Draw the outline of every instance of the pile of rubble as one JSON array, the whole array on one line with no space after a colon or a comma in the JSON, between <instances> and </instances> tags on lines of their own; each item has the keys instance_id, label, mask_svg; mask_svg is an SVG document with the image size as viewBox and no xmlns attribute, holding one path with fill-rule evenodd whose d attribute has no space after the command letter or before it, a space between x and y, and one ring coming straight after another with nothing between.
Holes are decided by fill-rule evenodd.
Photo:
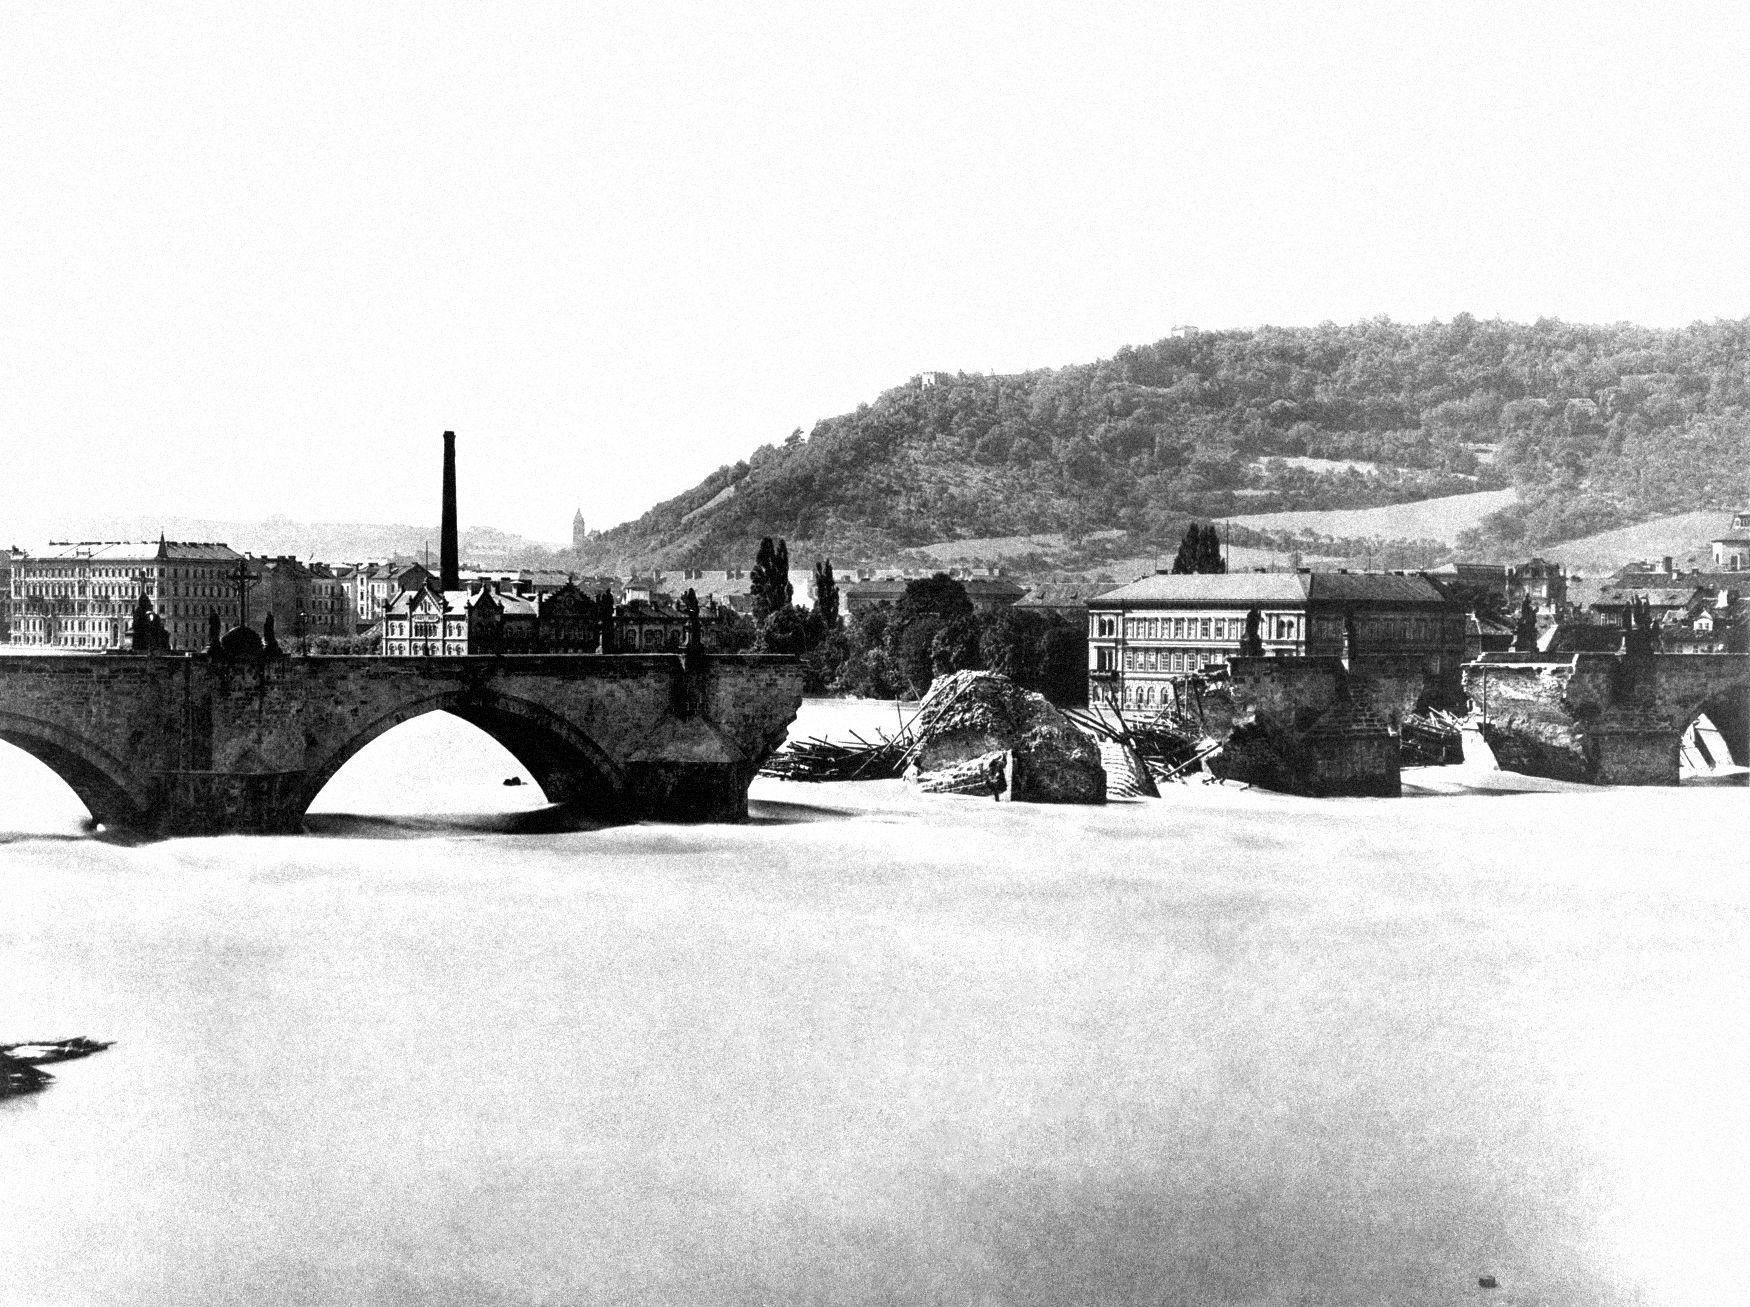
<instances>
[{"instance_id":1,"label":"pile of rubble","mask_svg":"<svg viewBox=\"0 0 1750 1307\"><path fill-rule=\"evenodd\" d=\"M1015 802L1102 804L1106 798L1106 776L1097 744L1040 694L1023 689L996 672L965 671L937 678L908 727L907 779L927 792L992 793L993 777L1006 776L1008 797Z\"/></svg>"}]
</instances>

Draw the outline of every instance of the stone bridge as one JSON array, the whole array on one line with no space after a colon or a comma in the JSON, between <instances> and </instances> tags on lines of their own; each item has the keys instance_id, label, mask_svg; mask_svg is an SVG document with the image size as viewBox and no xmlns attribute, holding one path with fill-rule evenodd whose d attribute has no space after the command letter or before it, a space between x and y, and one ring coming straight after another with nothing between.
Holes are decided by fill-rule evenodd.
<instances>
[{"instance_id":1,"label":"stone bridge","mask_svg":"<svg viewBox=\"0 0 1750 1307\"><path fill-rule=\"evenodd\" d=\"M227 660L199 655L41 655L0 657L0 737L39 758L68 783L100 824L165 834L298 831L306 808L336 771L364 745L402 722L431 711L447 711L477 726L505 746L532 774L550 800L603 820L732 821L746 816L748 787L762 761L781 743L802 699L802 671L795 659L775 656L655 654L446 658L302 657Z\"/></svg>"},{"instance_id":2,"label":"stone bridge","mask_svg":"<svg viewBox=\"0 0 1750 1307\"><path fill-rule=\"evenodd\" d=\"M1463 668L1464 687L1485 739L1504 768L1561 779L1624 785L1672 785L1678 782L1680 741L1684 731L1703 713L1717 725L1737 764L1750 763L1750 654L1717 655L1605 653L1553 654L1500 653L1487 655Z\"/></svg>"}]
</instances>

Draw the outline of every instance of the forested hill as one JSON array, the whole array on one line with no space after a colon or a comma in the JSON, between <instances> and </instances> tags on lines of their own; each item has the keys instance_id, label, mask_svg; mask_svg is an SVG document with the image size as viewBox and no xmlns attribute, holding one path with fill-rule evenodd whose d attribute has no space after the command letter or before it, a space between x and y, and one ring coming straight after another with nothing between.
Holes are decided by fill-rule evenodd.
<instances>
[{"instance_id":1,"label":"forested hill","mask_svg":"<svg viewBox=\"0 0 1750 1307\"><path fill-rule=\"evenodd\" d=\"M1570 538L1663 513L1734 506L1750 500L1750 318L1661 331L1632 325L1516 324L1461 316L1448 323L1406 325L1378 319L1347 326L1184 333L1091 364L1005 376L929 373L716 473L689 491L598 537L584 558L602 564L718 565L748 557L763 534L789 537L793 555L873 560L934 541L1052 531L1082 534L1114 528L1171 541L1187 519L1298 508L1362 507L1513 484L1521 493L1518 507L1490 519L1474 548L1514 548Z\"/></svg>"}]
</instances>

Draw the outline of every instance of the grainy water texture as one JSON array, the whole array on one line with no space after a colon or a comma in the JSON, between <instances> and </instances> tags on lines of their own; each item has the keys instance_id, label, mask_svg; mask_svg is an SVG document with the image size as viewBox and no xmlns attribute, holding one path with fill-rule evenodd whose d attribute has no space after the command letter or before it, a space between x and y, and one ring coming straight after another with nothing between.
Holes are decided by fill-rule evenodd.
<instances>
[{"instance_id":1,"label":"grainy water texture","mask_svg":"<svg viewBox=\"0 0 1750 1307\"><path fill-rule=\"evenodd\" d=\"M48 1092L0 1102L0 1301L29 1305L143 1303L1737 1304L1750 1292L1746 1013L1750 1013L1750 790L1577 791L1314 801L1222 787L1172 787L1164 799L1073 810L909 794L898 781L816 787L759 781L749 825L514 835L494 830L540 794L500 784L517 767L471 727L434 715L373 743L325 791L320 835L118 844L81 836L79 804L43 767L7 749L1 764L0 926L0 1041L82 1034L119 1041L108 1053L62 1067ZM802 733L862 710L810 704Z\"/></svg>"}]
</instances>

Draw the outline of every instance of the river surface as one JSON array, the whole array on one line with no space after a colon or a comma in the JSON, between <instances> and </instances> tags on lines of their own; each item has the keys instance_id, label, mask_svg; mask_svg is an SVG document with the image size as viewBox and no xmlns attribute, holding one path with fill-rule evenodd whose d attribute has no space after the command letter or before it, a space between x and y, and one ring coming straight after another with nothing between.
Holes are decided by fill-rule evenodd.
<instances>
[{"instance_id":1,"label":"river surface","mask_svg":"<svg viewBox=\"0 0 1750 1307\"><path fill-rule=\"evenodd\" d=\"M511 834L542 801L496 744L454 719L432 715L382 736L334 779L305 837L192 839L130 845L88 836L73 795L32 759L0 745L0 1042L81 1034L118 1041L107 1053L62 1066L47 1092L0 1103L0 1303L195 1303L1738 1304L1750 1283L1750 790L1471 792L1446 768L1425 798L1313 801L1216 786L1173 787L1165 798L1074 810L910 794L899 781L827 786L758 781L750 824ZM811 704L800 729L840 726L864 708Z\"/></svg>"}]
</instances>

